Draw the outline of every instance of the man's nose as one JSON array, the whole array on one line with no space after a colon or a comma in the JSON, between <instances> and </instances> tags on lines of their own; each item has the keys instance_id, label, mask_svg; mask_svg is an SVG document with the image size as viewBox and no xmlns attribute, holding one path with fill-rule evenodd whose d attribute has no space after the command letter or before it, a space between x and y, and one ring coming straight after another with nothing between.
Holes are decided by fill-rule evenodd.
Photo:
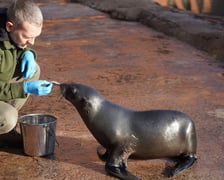
<instances>
[{"instance_id":1,"label":"man's nose","mask_svg":"<svg viewBox=\"0 0 224 180\"><path fill-rule=\"evenodd\" d=\"M35 38L31 38L33 39L30 39L26 42L30 45L34 45L35 41Z\"/></svg>"}]
</instances>

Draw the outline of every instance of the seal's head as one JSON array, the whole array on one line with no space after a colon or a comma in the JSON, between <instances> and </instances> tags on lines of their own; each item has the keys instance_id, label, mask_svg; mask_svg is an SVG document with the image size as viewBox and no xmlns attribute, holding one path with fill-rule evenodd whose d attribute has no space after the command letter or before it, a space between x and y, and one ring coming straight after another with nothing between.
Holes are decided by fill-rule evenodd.
<instances>
[{"instance_id":1,"label":"seal's head","mask_svg":"<svg viewBox=\"0 0 224 180\"><path fill-rule=\"evenodd\" d=\"M92 117L96 114L98 110L101 106L104 99L97 91L90 87L80 84L72 83L70 84L60 84L60 86L61 94L69 101L75 106L82 115L88 113L88 115Z\"/></svg>"},{"instance_id":2,"label":"seal's head","mask_svg":"<svg viewBox=\"0 0 224 180\"><path fill-rule=\"evenodd\" d=\"M60 87L61 93L63 96L65 98L69 101L73 103L73 100L75 103L75 99L77 99L76 97L77 93L77 89L75 84L60 84Z\"/></svg>"}]
</instances>

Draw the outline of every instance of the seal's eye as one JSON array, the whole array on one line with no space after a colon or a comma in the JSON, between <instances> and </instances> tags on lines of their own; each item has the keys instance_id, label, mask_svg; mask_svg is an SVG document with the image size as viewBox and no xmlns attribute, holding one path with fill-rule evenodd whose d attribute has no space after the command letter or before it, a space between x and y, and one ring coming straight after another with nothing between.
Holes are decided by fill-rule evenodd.
<instances>
[{"instance_id":1,"label":"seal's eye","mask_svg":"<svg viewBox=\"0 0 224 180\"><path fill-rule=\"evenodd\" d=\"M82 105L84 106L88 104L87 98L85 97L84 96L81 100Z\"/></svg>"},{"instance_id":2,"label":"seal's eye","mask_svg":"<svg viewBox=\"0 0 224 180\"><path fill-rule=\"evenodd\" d=\"M77 95L77 89L73 89L72 92L74 96Z\"/></svg>"},{"instance_id":3,"label":"seal's eye","mask_svg":"<svg viewBox=\"0 0 224 180\"><path fill-rule=\"evenodd\" d=\"M81 99L81 103L84 109L85 108L86 109L87 108L88 109L91 105L91 103L90 103L88 98L84 97Z\"/></svg>"},{"instance_id":4,"label":"seal's eye","mask_svg":"<svg viewBox=\"0 0 224 180\"><path fill-rule=\"evenodd\" d=\"M89 114L90 110L91 103L89 102L87 97L83 97L82 99L81 97L81 104L83 109L87 116Z\"/></svg>"}]
</instances>

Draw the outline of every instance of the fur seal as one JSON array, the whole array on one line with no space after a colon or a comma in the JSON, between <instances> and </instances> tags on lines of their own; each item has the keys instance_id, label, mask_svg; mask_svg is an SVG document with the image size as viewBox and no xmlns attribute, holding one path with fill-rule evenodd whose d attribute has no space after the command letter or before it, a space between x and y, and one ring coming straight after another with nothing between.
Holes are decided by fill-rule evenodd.
<instances>
[{"instance_id":1,"label":"fur seal","mask_svg":"<svg viewBox=\"0 0 224 180\"><path fill-rule=\"evenodd\" d=\"M196 160L196 149L197 145L196 132L194 123L189 116L181 112L173 110L159 110L137 111L131 110L116 104L106 99L94 89L85 85L72 83L70 84L60 84L60 89L63 97L72 103L79 113L87 127L96 139L106 150L106 152L102 154L99 150L97 151L98 155L101 159L106 161L105 168L108 174L121 179L138 179L137 177L128 172L127 165L128 158L143 159L174 158L177 160L177 164L172 169L169 176L173 176L190 167Z\"/></svg>"}]
</instances>

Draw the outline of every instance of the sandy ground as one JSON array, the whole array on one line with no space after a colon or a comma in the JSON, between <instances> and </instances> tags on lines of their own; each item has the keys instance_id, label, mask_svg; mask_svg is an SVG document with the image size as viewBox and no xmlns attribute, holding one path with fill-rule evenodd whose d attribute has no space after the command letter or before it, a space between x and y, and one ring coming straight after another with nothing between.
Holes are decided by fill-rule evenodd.
<instances>
[{"instance_id":1,"label":"sandy ground","mask_svg":"<svg viewBox=\"0 0 224 180\"><path fill-rule=\"evenodd\" d=\"M77 82L89 85L101 92L106 98L116 103L135 110L158 109L174 109L182 111L190 115L196 123L198 142L198 161L190 168L172 179L181 180L196 179L221 180L224 175L224 135L223 130L224 106L223 65L208 54L176 39L154 30L137 22L122 21L111 19L109 15L80 4L60 1L46 1L38 1L45 15L45 22L43 32L36 43L35 48L38 53L38 59L42 72L41 79L52 80L60 82ZM57 117L57 128L56 132L58 145L56 145L54 155L49 157L30 157L25 155L23 150L11 149L1 149L0 154L0 179L15 180L25 179L44 180L52 179L61 180L79 179L83 180L94 179L116 179L107 175L104 170L104 163L97 158L96 149L99 145L88 130L74 107L61 97L59 90L56 86L50 96L42 97L32 96L21 111L20 115L35 113L47 113ZM147 160L143 161L129 160L129 170L135 175L144 180L153 179L167 179L163 174L165 167L173 165L164 160Z\"/></svg>"}]
</instances>

